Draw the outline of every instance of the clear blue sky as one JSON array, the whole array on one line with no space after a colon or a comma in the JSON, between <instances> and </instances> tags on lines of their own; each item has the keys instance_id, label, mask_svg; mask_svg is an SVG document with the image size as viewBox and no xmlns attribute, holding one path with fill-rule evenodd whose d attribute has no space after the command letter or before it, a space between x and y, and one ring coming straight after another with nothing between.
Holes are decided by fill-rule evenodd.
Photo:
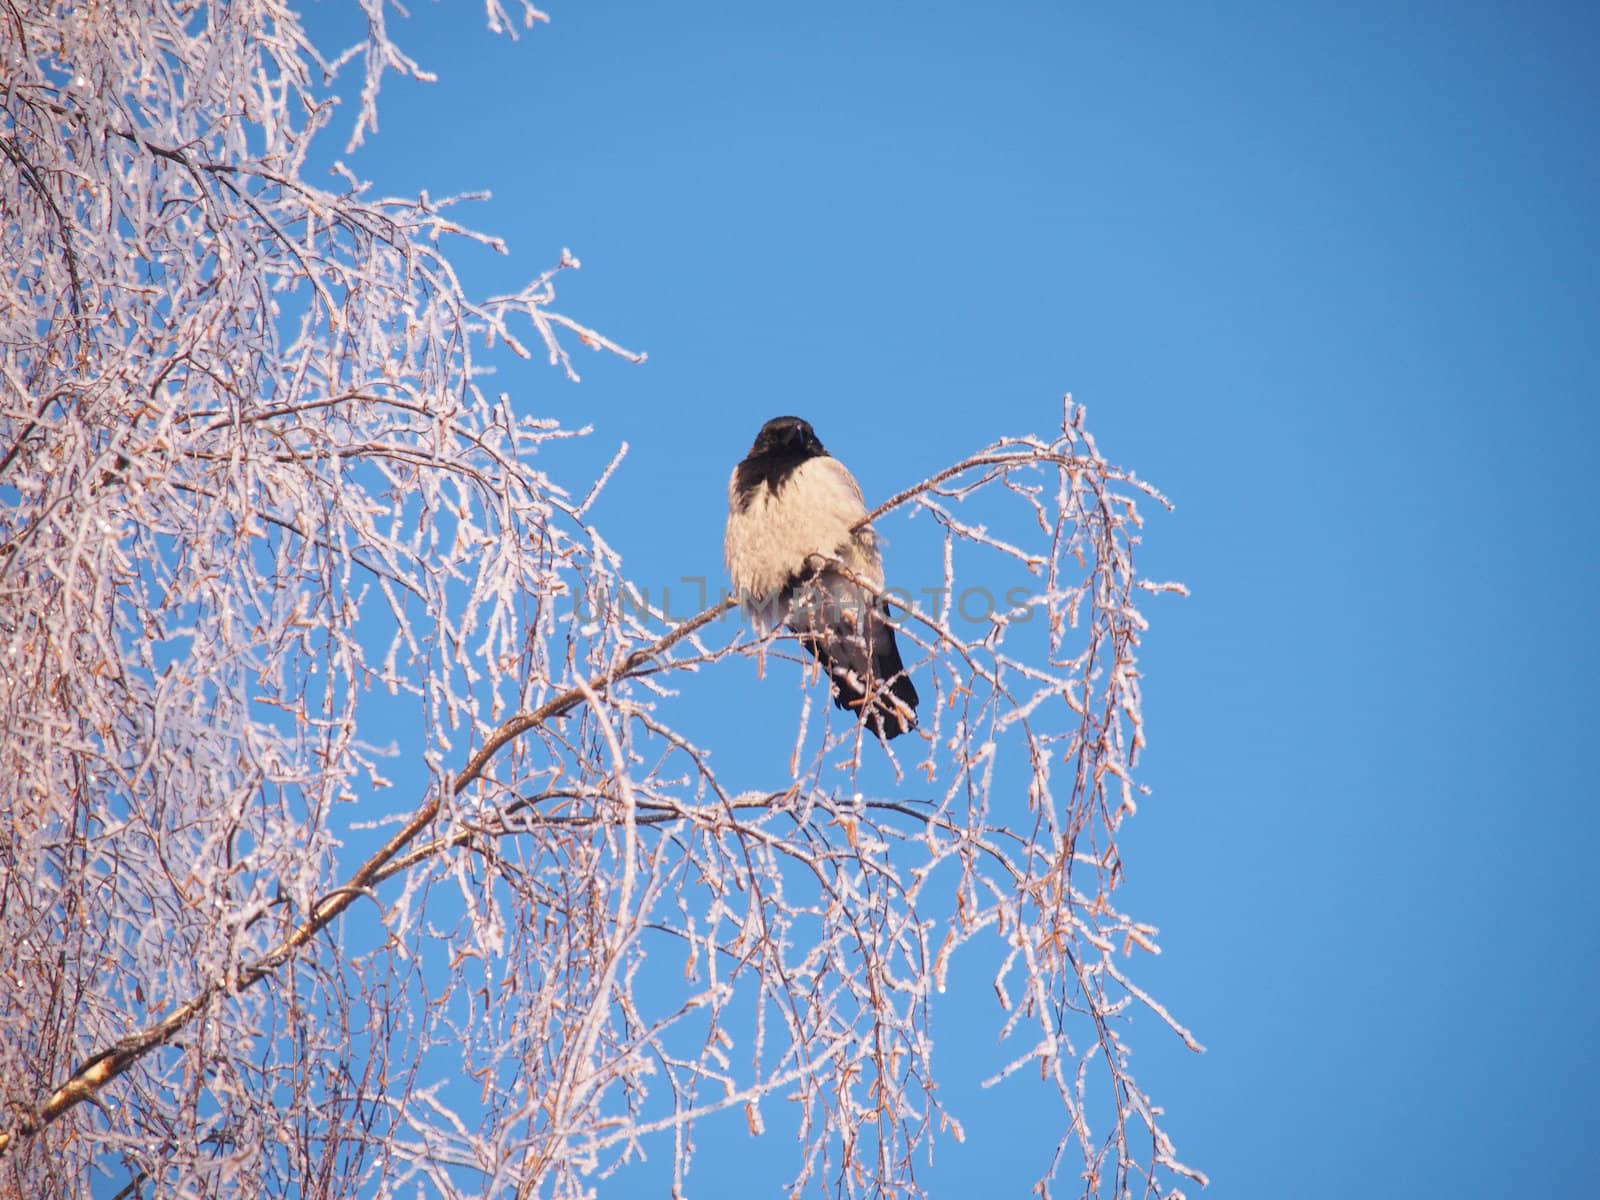
<instances>
[{"instance_id":1,"label":"clear blue sky","mask_svg":"<svg viewBox=\"0 0 1600 1200\"><path fill-rule=\"evenodd\" d=\"M1592 487L1600 333L1600 20L1587 4L603 4L548 0L553 22L514 44L489 38L475 5L421 6L396 31L441 83L387 86L380 134L352 161L385 192L493 190L473 223L508 237L514 256L465 255L468 284L482 295L523 283L570 245L586 269L561 281L562 309L651 357L639 368L584 354L578 387L541 365L519 365L499 381L528 410L596 426L595 462L625 439L633 452L597 515L641 581L719 572L726 472L768 415L806 415L876 499L1004 433L1049 431L1065 390L1086 404L1102 449L1164 488L1178 508L1151 522L1144 566L1190 584L1193 598L1155 604L1144 660L1151 796L1128 832L1128 905L1161 927L1166 954L1139 975L1210 1048L1192 1057L1151 1021L1133 1033L1141 1080L1165 1104L1181 1157L1210 1173L1216 1197L1581 1195L1596 1112L1596 796L1583 739L1594 734L1596 528ZM975 1137L941 1149L934 1194L965 1195L984 1179L1024 1195L1059 1129L1059 1112L976 1095L953 1103ZM740 1197L785 1146L752 1144L738 1118L702 1133L692 1195ZM337 40L351 16L329 5L312 25ZM967 1015L956 1010L935 1031L957 1042Z\"/></svg>"}]
</instances>

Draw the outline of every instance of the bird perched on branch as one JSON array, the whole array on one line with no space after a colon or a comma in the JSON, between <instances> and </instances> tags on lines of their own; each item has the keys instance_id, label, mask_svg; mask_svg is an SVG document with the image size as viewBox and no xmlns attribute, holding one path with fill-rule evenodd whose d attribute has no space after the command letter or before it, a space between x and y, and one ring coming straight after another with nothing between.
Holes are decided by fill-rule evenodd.
<instances>
[{"instance_id":1,"label":"bird perched on branch","mask_svg":"<svg viewBox=\"0 0 1600 1200\"><path fill-rule=\"evenodd\" d=\"M768 421L730 478L724 557L741 604L766 628L785 623L829 675L836 705L860 714L880 737L893 738L915 727L919 698L903 666L885 603L876 597L884 583L881 557L873 531L863 524L868 514L860 486L843 464L828 454L808 421L787 415Z\"/></svg>"}]
</instances>

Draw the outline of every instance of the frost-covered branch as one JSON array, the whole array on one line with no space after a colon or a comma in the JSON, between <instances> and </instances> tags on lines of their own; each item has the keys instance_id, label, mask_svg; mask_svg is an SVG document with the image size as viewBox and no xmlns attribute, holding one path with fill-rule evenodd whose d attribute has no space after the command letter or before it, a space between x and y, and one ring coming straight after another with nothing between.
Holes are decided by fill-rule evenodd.
<instances>
[{"instance_id":1,"label":"frost-covered branch","mask_svg":"<svg viewBox=\"0 0 1600 1200\"><path fill-rule=\"evenodd\" d=\"M456 274L453 245L504 246L459 218L470 197L375 197L344 162L327 188L307 180L308 153L336 116L330 80L351 65L362 74L350 148L372 131L384 73L429 74L391 41L390 8L364 0L365 39L343 53L319 54L291 10L251 0L220 10L177 3L10 7L0 14L0 262L0 747L0 1195L81 1194L96 1177L161 1193L588 1197L607 1174L654 1151L681 1191L714 1123L795 1144L793 1190L916 1196L933 1142L962 1135L959 1098L937 1088L932 1018L952 974L981 970L994 981L995 1088L1035 1071L1060 1100L1062 1140L1040 1152L1041 1189L1063 1179L1088 1196L1168 1195L1198 1174L1181 1164L1123 1044L1131 1014L1196 1048L1196 1038L1138 980L1137 955L1157 951L1155 929L1118 908L1119 831L1139 800L1141 603L1172 585L1142 579L1133 560L1151 487L1103 458L1072 403L1049 437L1007 437L895 494L872 514L878 528L928 529L936 588L887 593L925 700L923 730L887 748L825 706L788 639L748 635L719 601L682 624L653 608L591 516L598 491L627 470L620 449L597 479L578 478L562 457L573 431L535 413L538 395L486 393L490 347L543 357L572 377L571 344L638 358L554 307L554 283L572 255L504 296L475 299ZM726 753L747 657L765 664L765 687L796 686L794 734L753 767ZM1004 601L971 613L965 587L1015 581Z\"/></svg>"},{"instance_id":2,"label":"frost-covered branch","mask_svg":"<svg viewBox=\"0 0 1600 1200\"><path fill-rule=\"evenodd\" d=\"M432 796L423 801L396 833L341 884L316 900L303 920L282 941L237 972L229 981L212 984L173 1009L156 1023L91 1056L33 1112L9 1130L0 1130L0 1155L18 1138L34 1134L80 1103L89 1099L150 1051L166 1043L226 994L254 986L291 960L356 899L373 897L372 885L394 873L398 858L437 819L442 797ZM632 653L615 667L548 700L535 711L518 714L502 723L454 779L453 790L457 795L480 778L489 761L511 741L543 723L565 715L587 700L592 700L685 637L731 609L733 601L721 602ZM407 870L432 855L470 843L471 833L440 840L407 857L400 866Z\"/></svg>"}]
</instances>

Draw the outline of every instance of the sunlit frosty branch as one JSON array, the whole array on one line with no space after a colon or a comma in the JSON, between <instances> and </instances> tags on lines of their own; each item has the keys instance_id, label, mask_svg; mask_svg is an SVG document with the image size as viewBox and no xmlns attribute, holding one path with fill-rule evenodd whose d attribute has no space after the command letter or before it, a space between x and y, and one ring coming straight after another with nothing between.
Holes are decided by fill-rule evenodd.
<instances>
[{"instance_id":1,"label":"sunlit frosty branch","mask_svg":"<svg viewBox=\"0 0 1600 1200\"><path fill-rule=\"evenodd\" d=\"M1138 804L1144 600L1181 586L1142 579L1133 561L1153 488L1103 458L1070 400L1049 436L1007 437L893 495L871 514L878 529L931 525L939 587L926 597L886 591L925 702L923 729L888 748L805 691L760 778L733 778L719 739L732 698L746 657L804 678L792 640L747 632L719 601L683 621L654 606L590 515L598 492L628 468L620 450L597 479L562 477L560 443L580 433L531 414L538 398L485 393L492 348L542 355L574 379L571 344L639 358L552 306L569 253L523 288L484 301L468 296L449 255L456 244L505 248L458 217L468 197L375 198L345 162L325 188L307 182L308 147L336 116L328 76L360 65L351 149L373 130L385 72L430 77L390 40L395 9L362 0L366 36L348 52L320 56L291 12L249 0L223 10L164 2L0 9L0 239L0 719L5 720L0 882L0 1195L84 1194L92 1180L159 1194L586 1197L623 1164L658 1155L682 1195L716 1128L782 1142L796 1193L916 1196L934 1142L963 1136L958 1101L937 1088L933 1012L958 972L993 973L994 1087L1041 1079L1060 1103L1060 1143L1039 1149L1040 1185L1096 1196L1173 1195L1189 1179L1122 1041L1131 1027L1199 1042L1136 978L1157 931L1119 908L1119 830ZM1003 575L1023 582L979 620L962 613L961 587ZM544 15L494 4L487 17L500 30Z\"/></svg>"}]
</instances>

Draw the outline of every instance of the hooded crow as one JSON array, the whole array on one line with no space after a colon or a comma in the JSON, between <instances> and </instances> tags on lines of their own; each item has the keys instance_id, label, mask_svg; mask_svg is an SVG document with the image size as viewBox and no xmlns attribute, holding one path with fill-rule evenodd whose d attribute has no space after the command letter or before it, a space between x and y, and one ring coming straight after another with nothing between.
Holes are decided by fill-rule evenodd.
<instances>
[{"instance_id":1,"label":"hooded crow","mask_svg":"<svg viewBox=\"0 0 1600 1200\"><path fill-rule=\"evenodd\" d=\"M829 675L835 704L865 717L880 737L893 738L915 727L918 694L904 670L886 605L863 585L881 592L884 572L876 539L869 527L852 528L869 514L859 484L841 462L829 455L807 421L787 415L767 421L730 479L724 556L741 605L767 627L785 623ZM842 564L860 583L848 577L835 563Z\"/></svg>"}]
</instances>

